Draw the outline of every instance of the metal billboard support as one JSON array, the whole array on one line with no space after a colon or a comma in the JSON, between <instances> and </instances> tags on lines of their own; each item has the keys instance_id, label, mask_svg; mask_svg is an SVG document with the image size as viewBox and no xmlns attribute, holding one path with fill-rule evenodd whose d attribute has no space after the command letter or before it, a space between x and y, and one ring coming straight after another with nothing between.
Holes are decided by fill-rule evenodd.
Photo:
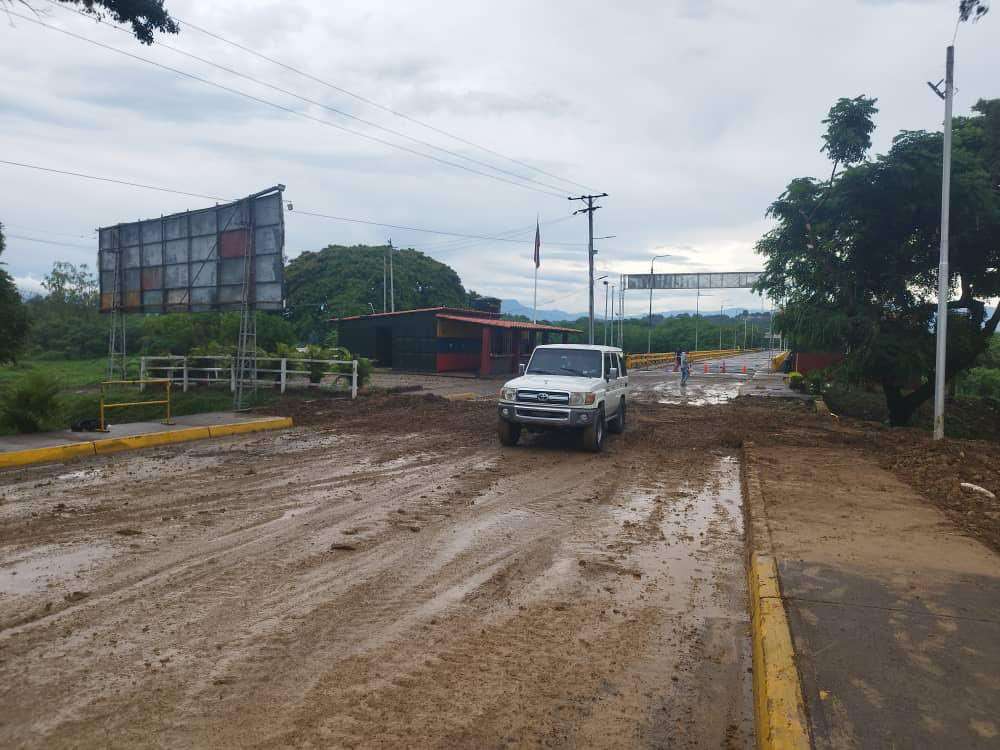
<instances>
[{"instance_id":1,"label":"metal billboard support","mask_svg":"<svg viewBox=\"0 0 1000 750\"><path fill-rule=\"evenodd\" d=\"M112 246L111 250L114 260L110 323L109 324L107 374L107 380L122 379L127 379L127 348L125 332L125 317L122 310L122 252L119 242L119 230L115 228L112 234Z\"/></svg>"},{"instance_id":2,"label":"metal billboard support","mask_svg":"<svg viewBox=\"0 0 1000 750\"><path fill-rule=\"evenodd\" d=\"M253 278L254 270L254 200L247 200L247 239L244 247L243 268L243 282L241 295L240 326L236 358L236 387L234 395L234 410L240 410L244 408L245 389L249 388L256 392L257 374L256 319L255 300L251 300L254 290Z\"/></svg>"}]
</instances>

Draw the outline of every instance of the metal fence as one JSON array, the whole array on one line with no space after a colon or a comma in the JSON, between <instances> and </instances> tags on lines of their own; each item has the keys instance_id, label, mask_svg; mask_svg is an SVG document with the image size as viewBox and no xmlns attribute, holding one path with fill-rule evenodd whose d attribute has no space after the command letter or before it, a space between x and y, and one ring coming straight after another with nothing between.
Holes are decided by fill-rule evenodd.
<instances>
[{"instance_id":1,"label":"metal fence","mask_svg":"<svg viewBox=\"0 0 1000 750\"><path fill-rule=\"evenodd\" d=\"M282 394L289 388L323 388L336 390L349 387L352 400L358 396L358 360L332 360L257 356L256 377L251 384L260 387L278 387ZM140 369L139 380L154 378L167 380L181 387L185 393L192 384L213 385L228 384L231 391L235 391L237 374L235 357L223 356L190 356L170 355L166 356L144 356L140 358ZM350 366L350 372L339 371L344 366Z\"/></svg>"}]
</instances>

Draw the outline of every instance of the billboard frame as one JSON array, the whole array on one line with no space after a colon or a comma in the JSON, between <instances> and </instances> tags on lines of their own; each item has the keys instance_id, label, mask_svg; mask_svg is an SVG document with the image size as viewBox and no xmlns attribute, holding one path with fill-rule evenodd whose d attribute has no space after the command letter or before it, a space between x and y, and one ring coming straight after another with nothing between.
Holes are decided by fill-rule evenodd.
<instances>
[{"instance_id":1,"label":"billboard frame","mask_svg":"<svg viewBox=\"0 0 1000 750\"><path fill-rule=\"evenodd\" d=\"M285 307L284 253L285 229L283 192L286 186L279 184L235 201L210 207L100 228L98 234L98 266L101 313L121 314L215 312L236 311L244 308L281 311ZM266 222L258 222L258 211L265 209ZM208 283L196 283L209 268ZM260 202L274 196L274 206Z\"/></svg>"}]
</instances>

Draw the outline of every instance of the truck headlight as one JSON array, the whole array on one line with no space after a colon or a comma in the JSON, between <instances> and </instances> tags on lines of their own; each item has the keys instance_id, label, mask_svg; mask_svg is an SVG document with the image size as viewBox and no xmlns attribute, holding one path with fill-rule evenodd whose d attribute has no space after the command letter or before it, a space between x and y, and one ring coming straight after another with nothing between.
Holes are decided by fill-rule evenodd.
<instances>
[{"instance_id":1,"label":"truck headlight","mask_svg":"<svg viewBox=\"0 0 1000 750\"><path fill-rule=\"evenodd\" d=\"M595 403L596 399L596 393L585 393L580 392L576 393L570 393L569 398L569 406L576 406L591 405Z\"/></svg>"},{"instance_id":2,"label":"truck headlight","mask_svg":"<svg viewBox=\"0 0 1000 750\"><path fill-rule=\"evenodd\" d=\"M516 389L511 387L503 387L501 390L501 400L506 401L516 401Z\"/></svg>"}]
</instances>

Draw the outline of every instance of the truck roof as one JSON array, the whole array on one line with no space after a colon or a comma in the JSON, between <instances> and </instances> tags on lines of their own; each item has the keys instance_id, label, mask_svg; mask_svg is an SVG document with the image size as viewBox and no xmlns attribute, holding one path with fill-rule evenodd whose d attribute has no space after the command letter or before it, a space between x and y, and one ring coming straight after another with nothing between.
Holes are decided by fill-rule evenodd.
<instances>
[{"instance_id":1,"label":"truck roof","mask_svg":"<svg viewBox=\"0 0 1000 750\"><path fill-rule=\"evenodd\" d=\"M535 349L566 349L591 350L603 352L622 353L622 351L619 347L615 347L599 345L573 344L546 344L538 345Z\"/></svg>"}]
</instances>

